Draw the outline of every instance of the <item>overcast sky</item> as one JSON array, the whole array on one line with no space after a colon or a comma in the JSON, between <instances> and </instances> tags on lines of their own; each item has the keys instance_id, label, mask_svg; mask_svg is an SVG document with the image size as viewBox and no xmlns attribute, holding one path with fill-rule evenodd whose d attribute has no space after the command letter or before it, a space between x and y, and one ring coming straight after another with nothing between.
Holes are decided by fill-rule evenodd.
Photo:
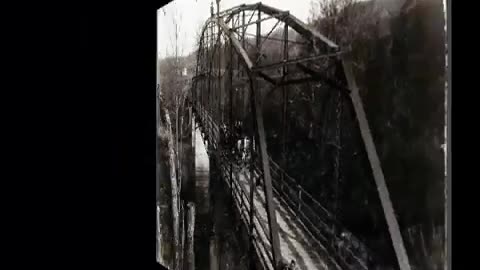
<instances>
[{"instance_id":1,"label":"overcast sky","mask_svg":"<svg viewBox=\"0 0 480 270\"><path fill-rule=\"evenodd\" d=\"M178 52L182 55L186 55L195 50L196 38L196 34L210 16L210 4L212 0L175 0L157 11L158 24L157 29L157 51L160 58L165 57L167 50L171 55L173 52L173 37L174 29L172 20L175 15L179 18L181 18L179 28L181 32L179 39L179 48L180 46L184 53ZM219 9L224 10L242 4L252 4L260 2L279 9L288 11L302 21L307 22L310 15L312 0L221 0ZM268 32L275 23L275 20L267 20L262 23L262 32ZM393 1L402 2L406 0L380 0L388 2ZM315 3L323 0L313 0ZM216 2L213 0L214 7L216 7ZM443 1L445 6L445 0Z\"/></svg>"},{"instance_id":2,"label":"overcast sky","mask_svg":"<svg viewBox=\"0 0 480 270\"><path fill-rule=\"evenodd\" d=\"M175 0L157 11L157 16L158 20L157 35L157 50L160 58L165 57L167 50L170 55L173 51L174 29L172 21L173 16L177 15L177 17L181 18L179 27L181 32L179 39L179 47L183 47L183 55L186 55L195 50L196 38L196 34L210 16L210 4L213 0ZM222 10L242 4L251 4L259 2L283 10L287 10L302 21L306 22L310 14L311 4L311 0L221 0L220 5L220 10ZM276 22L273 20L267 20L264 27L262 22L263 31L269 31ZM216 7L216 2L213 1L214 7ZM268 27L269 23L272 26Z\"/></svg>"}]
</instances>

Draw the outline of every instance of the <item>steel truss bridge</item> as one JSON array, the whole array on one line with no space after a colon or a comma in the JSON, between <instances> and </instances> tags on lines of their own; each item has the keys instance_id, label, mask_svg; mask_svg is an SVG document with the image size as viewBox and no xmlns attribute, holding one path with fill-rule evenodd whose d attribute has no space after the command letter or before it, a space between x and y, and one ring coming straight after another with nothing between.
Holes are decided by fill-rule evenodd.
<instances>
[{"instance_id":1,"label":"steel truss bridge","mask_svg":"<svg viewBox=\"0 0 480 270\"><path fill-rule=\"evenodd\" d=\"M281 269L282 262L294 259L299 269L369 269L367 257L368 251L334 216L294 179L285 172L286 124L288 108L288 92L291 87L311 87L316 84L325 85L338 101L352 110L375 180L400 270L408 270L410 266L385 182L382 170L359 93L354 78L351 63L348 59L348 53L326 37L312 29L287 11L283 11L257 2L252 5L241 5L213 14L204 24L197 53L196 75L193 79L190 100L208 150L208 155L214 162L216 168L230 190L242 221L248 231L252 251L264 269ZM272 159L267 142L263 105L274 92L281 92L283 103L278 112L282 117L281 142L282 158L277 162ZM249 138L247 164L239 162L237 143L243 137ZM329 110L337 112L342 108L333 106ZM273 22L273 27L266 28L267 22Z\"/></svg>"}]
</instances>

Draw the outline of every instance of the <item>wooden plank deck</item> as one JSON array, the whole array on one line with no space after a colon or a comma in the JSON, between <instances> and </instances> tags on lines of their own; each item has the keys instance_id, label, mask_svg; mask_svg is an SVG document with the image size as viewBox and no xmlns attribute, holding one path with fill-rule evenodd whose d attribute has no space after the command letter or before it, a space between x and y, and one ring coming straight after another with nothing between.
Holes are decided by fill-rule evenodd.
<instances>
[{"instance_id":1,"label":"wooden plank deck","mask_svg":"<svg viewBox=\"0 0 480 270\"><path fill-rule=\"evenodd\" d=\"M293 211L274 193L274 202L279 229L280 245L281 252L283 259L289 262L293 259L296 263L296 267L300 270L309 269L328 270L339 269L338 266L333 265L326 256L326 253L318 244L295 216ZM241 192L235 193L237 208L243 212L244 222L248 224L249 202L250 187L249 180L249 172L246 168L234 167L234 188L241 188ZM265 195L262 187L256 186L254 192L254 209L256 213L254 220L255 227L258 228L254 232L255 237L264 243L268 243L268 226L266 209L265 204ZM260 256L262 256L266 259L271 256L270 246L267 244L267 248L260 245L256 252L261 252ZM227 166L223 166L222 169L225 182L230 187L228 179L229 172ZM273 269L270 264L266 269Z\"/></svg>"}]
</instances>

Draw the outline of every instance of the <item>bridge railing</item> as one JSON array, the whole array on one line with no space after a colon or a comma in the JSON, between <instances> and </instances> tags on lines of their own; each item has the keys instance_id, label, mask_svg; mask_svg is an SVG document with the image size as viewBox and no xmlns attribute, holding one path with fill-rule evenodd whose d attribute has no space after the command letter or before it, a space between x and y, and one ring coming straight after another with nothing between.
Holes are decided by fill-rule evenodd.
<instances>
[{"instance_id":1,"label":"bridge railing","mask_svg":"<svg viewBox=\"0 0 480 270\"><path fill-rule=\"evenodd\" d=\"M250 194L238 181L239 176L230 165L230 154L227 150L222 150L219 155L220 161L220 166L222 177L225 181L227 185L232 192L233 198L241 219L248 229L250 226L250 219L249 215L250 211L249 198ZM265 269L273 269L273 257L271 251L271 244L269 240L269 232L267 227L257 211L253 211L253 243L261 262ZM197 114L200 119L201 130L205 133L207 143L214 149L218 149L219 145L220 132L219 125L215 123L209 113L205 110L201 108L197 108ZM231 172L236 180L231 182L229 181ZM239 164L236 164L237 169Z\"/></svg>"},{"instance_id":2,"label":"bridge railing","mask_svg":"<svg viewBox=\"0 0 480 270\"><path fill-rule=\"evenodd\" d=\"M290 209L293 214L300 220L307 230L317 241L320 248L328 252L342 268L349 269L368 269L366 256L367 248L350 232L323 206L293 178L288 175L270 156L269 161L270 165L274 191ZM258 179L262 179L259 158L256 161L256 172ZM349 236L347 237L342 237L342 233Z\"/></svg>"},{"instance_id":3,"label":"bridge railing","mask_svg":"<svg viewBox=\"0 0 480 270\"><path fill-rule=\"evenodd\" d=\"M297 218L319 245L319 248L334 258L336 263L344 269L368 269L366 256L369 252L367 248L319 202L294 179L285 172L273 159L269 157L270 168L272 179L273 190L278 196L279 200L283 202ZM263 264L269 265L273 262L268 230L256 211L254 211L254 235L256 248L261 251ZM230 182L226 181L228 186L232 189L234 198L242 219L247 226L249 226L250 217L249 195L237 181ZM200 109L200 119L209 144L217 150L220 137L220 129L218 125L206 110ZM224 180L230 178L230 158L229 153L222 151L221 158L221 166ZM256 181L262 181L261 161L257 153L254 172ZM227 132L227 137L233 134ZM348 237L341 236L346 234Z\"/></svg>"},{"instance_id":4,"label":"bridge railing","mask_svg":"<svg viewBox=\"0 0 480 270\"><path fill-rule=\"evenodd\" d=\"M238 170L236 173L234 167L229 165L229 153L226 151L222 151L220 164L222 171L222 175L228 187L232 190L232 194L239 212L242 220L247 227L250 227L250 221L249 212L250 214L249 192L240 184ZM262 263L267 269L273 265L273 258L271 252L271 244L269 240L269 231L264 222L257 211L253 211L253 236L254 240L253 243L257 250ZM229 181L231 171L234 181ZM258 190L253 191L258 193Z\"/></svg>"}]
</instances>

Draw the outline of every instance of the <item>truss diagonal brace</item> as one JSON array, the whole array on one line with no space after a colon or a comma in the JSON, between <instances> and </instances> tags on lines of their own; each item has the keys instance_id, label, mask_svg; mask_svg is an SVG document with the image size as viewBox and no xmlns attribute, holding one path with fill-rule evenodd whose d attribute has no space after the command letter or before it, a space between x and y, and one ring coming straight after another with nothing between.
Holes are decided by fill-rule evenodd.
<instances>
[{"instance_id":1,"label":"truss diagonal brace","mask_svg":"<svg viewBox=\"0 0 480 270\"><path fill-rule=\"evenodd\" d=\"M234 36L234 32L221 20L218 20L218 23L224 33L228 35L232 43L232 45L237 51L241 56L241 57L249 71L251 71L254 65L253 64L244 48L241 45L238 39Z\"/></svg>"},{"instance_id":2,"label":"truss diagonal brace","mask_svg":"<svg viewBox=\"0 0 480 270\"><path fill-rule=\"evenodd\" d=\"M278 81L273 78L272 78L263 72L259 71L258 70L258 75L267 81L276 86L277 84L278 86L279 81Z\"/></svg>"},{"instance_id":3,"label":"truss diagonal brace","mask_svg":"<svg viewBox=\"0 0 480 270\"><path fill-rule=\"evenodd\" d=\"M370 164L377 187L381 203L386 219L392 242L397 258L399 266L401 270L409 270L411 269L399 226L396 218L383 173L380 162L369 126L365 111L364 112L363 104L354 77L350 61L343 59L343 66L346 78L352 91L350 95L356 115L359 126Z\"/></svg>"},{"instance_id":4,"label":"truss diagonal brace","mask_svg":"<svg viewBox=\"0 0 480 270\"><path fill-rule=\"evenodd\" d=\"M325 36L315 30L311 28L300 20L288 12L286 12L259 2L254 4L246 5L241 5L237 7L228 10L229 16L226 21L228 22L233 16L235 14L245 10L257 10L269 15L277 15L277 19L278 19L286 23L293 29L304 36L309 37L311 41L319 40L320 42L324 43L329 47L335 50L339 49L339 46ZM278 15L281 14L279 17Z\"/></svg>"},{"instance_id":5,"label":"truss diagonal brace","mask_svg":"<svg viewBox=\"0 0 480 270\"><path fill-rule=\"evenodd\" d=\"M270 237L272 249L272 255L274 262L274 269L277 269L282 258L279 242L278 226L276 216L275 205L273 199L273 190L271 174L266 141L266 137L264 125L260 94L259 89L254 89L253 80L251 80L251 89L253 105L253 113L255 114L256 124L258 135L260 150L260 156L262 164L263 180L266 202L266 209L269 226Z\"/></svg>"},{"instance_id":6,"label":"truss diagonal brace","mask_svg":"<svg viewBox=\"0 0 480 270\"><path fill-rule=\"evenodd\" d=\"M352 93L350 89L342 85L334 80L327 77L322 74L318 71L312 69L302 64L298 63L297 64L298 68L304 72L312 76L316 80L322 81L330 86L341 90L344 91L349 94Z\"/></svg>"}]
</instances>

